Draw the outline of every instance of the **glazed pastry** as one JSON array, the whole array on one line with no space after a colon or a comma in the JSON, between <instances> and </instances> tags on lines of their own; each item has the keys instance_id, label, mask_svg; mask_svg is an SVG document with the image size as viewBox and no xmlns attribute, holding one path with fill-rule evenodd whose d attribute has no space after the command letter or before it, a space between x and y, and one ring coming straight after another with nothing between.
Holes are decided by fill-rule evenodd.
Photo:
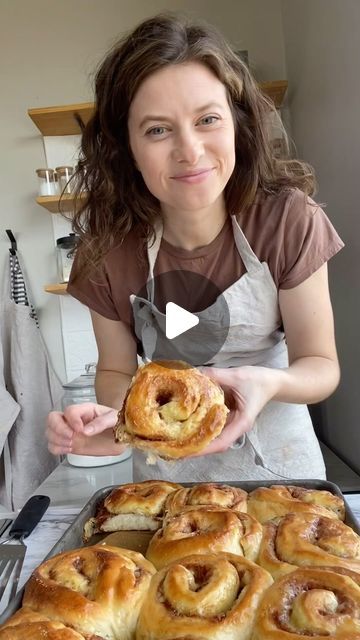
<instances>
[{"instance_id":1,"label":"glazed pastry","mask_svg":"<svg viewBox=\"0 0 360 640\"><path fill-rule=\"evenodd\" d=\"M0 627L0 640L89 640L86 637L72 629L63 625L62 623L50 620L42 615L25 608L22 608Z\"/></svg>"},{"instance_id":2,"label":"glazed pastry","mask_svg":"<svg viewBox=\"0 0 360 640\"><path fill-rule=\"evenodd\" d=\"M239 488L224 484L212 483L202 483L192 487L182 488L170 494L166 501L165 508L166 515L176 515L190 509L205 505L211 505L222 508L227 508L237 512L247 512L247 492Z\"/></svg>"},{"instance_id":3,"label":"glazed pastry","mask_svg":"<svg viewBox=\"0 0 360 640\"><path fill-rule=\"evenodd\" d=\"M248 502L248 512L260 522L263 523L276 517L282 516L288 513L303 513L308 512L334 518L339 518L344 521L345 515L345 508L344 501L339 497L325 490L307 489L302 487L294 486L273 485L269 487L260 487L249 493Z\"/></svg>"},{"instance_id":4,"label":"glazed pastry","mask_svg":"<svg viewBox=\"0 0 360 640\"><path fill-rule=\"evenodd\" d=\"M136 640L171 640L178 639L207 640L250 640L255 613L263 593L272 584L272 578L266 571L242 557L228 553L193 555L171 564L154 575L140 613L136 635Z\"/></svg>"},{"instance_id":5,"label":"glazed pastry","mask_svg":"<svg viewBox=\"0 0 360 640\"><path fill-rule=\"evenodd\" d=\"M276 578L289 572L300 566L308 565L315 566L341 566L360 573L360 537L354 530L337 519L320 516L309 513L302 514L288 514L277 521L269 522L263 525L263 536L257 561L262 566Z\"/></svg>"},{"instance_id":6,"label":"glazed pastry","mask_svg":"<svg viewBox=\"0 0 360 640\"><path fill-rule=\"evenodd\" d=\"M73 550L55 556L46 561L35 570L27 584L22 604L54 621L58 621L89 637L94 636L108 640L129 640L133 638L140 608L155 569L140 553L115 547L96 545L90 547Z\"/></svg>"},{"instance_id":7,"label":"glazed pastry","mask_svg":"<svg viewBox=\"0 0 360 640\"><path fill-rule=\"evenodd\" d=\"M132 381L119 416L118 422L114 429L115 440L164 458L176 459L200 452L223 430L229 409L224 405L224 395L222 389L208 377L183 362L173 361L160 361L147 364L139 368Z\"/></svg>"},{"instance_id":8,"label":"glazed pastry","mask_svg":"<svg viewBox=\"0 0 360 640\"><path fill-rule=\"evenodd\" d=\"M181 487L181 485L160 480L150 480L145 482L124 484L113 490L99 506L95 517L91 518L85 523L83 537L85 543L94 534L100 532L111 532L125 530L156 530L161 527L166 499L170 494Z\"/></svg>"},{"instance_id":9,"label":"glazed pastry","mask_svg":"<svg viewBox=\"0 0 360 640\"><path fill-rule=\"evenodd\" d=\"M149 544L146 556L158 570L171 562L188 555L222 551L241 555L253 561L257 558L262 535L262 526L253 518L245 513L236 513L228 509L220 509L216 507L203 507L197 509L189 510L177 516L165 518L162 528L155 533Z\"/></svg>"},{"instance_id":10,"label":"glazed pastry","mask_svg":"<svg viewBox=\"0 0 360 640\"><path fill-rule=\"evenodd\" d=\"M302 638L311 638L311 640L323 640L328 637L340 640L360 640L360 587L343 568L341 572L314 567L297 569L276 581L266 592L257 611L252 640L298 640Z\"/></svg>"}]
</instances>

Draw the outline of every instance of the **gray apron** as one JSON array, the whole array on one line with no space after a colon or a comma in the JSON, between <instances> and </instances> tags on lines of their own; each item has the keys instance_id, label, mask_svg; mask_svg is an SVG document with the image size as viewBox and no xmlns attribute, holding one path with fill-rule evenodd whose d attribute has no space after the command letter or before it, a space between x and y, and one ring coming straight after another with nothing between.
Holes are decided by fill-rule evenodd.
<instances>
[{"instance_id":1,"label":"gray apron","mask_svg":"<svg viewBox=\"0 0 360 640\"><path fill-rule=\"evenodd\" d=\"M156 478L177 482L188 481L229 481L233 480L295 478L325 478L325 468L321 452L306 405L302 405L270 401L259 414L253 427L246 436L242 447L211 455L174 461L165 461L158 458L155 464L146 464L146 454L135 450L133 456L133 481ZM274 368L287 368L288 356L284 333L280 330L281 320L278 302L278 292L267 264L260 262L252 250L236 219L233 215L232 222L235 244L247 272L223 292L230 314L229 332L221 350L206 364L222 368L256 365ZM154 268L162 237L162 227L159 222L154 243L147 248L149 265L148 286L148 300L134 295L130 296L133 309L136 335L143 345L144 361L151 361L158 337L165 334L165 315L158 310L154 303ZM195 314L200 318L199 326L212 318L220 316L219 302L215 301L209 308Z\"/></svg>"},{"instance_id":2,"label":"gray apron","mask_svg":"<svg viewBox=\"0 0 360 640\"><path fill-rule=\"evenodd\" d=\"M45 426L47 415L53 408L60 408L60 400L63 394L62 386L51 365L39 328L36 312L31 303L31 298L24 271L17 254L11 258L5 269L3 287L0 297L1 319L0 335L2 348L3 384L13 401L12 405L13 412L11 418L1 425L0 492L0 503L11 509L21 508L28 498L59 463L59 459L48 451L45 435ZM9 398L4 397L4 386L0 399L6 400L9 407Z\"/></svg>"}]
</instances>

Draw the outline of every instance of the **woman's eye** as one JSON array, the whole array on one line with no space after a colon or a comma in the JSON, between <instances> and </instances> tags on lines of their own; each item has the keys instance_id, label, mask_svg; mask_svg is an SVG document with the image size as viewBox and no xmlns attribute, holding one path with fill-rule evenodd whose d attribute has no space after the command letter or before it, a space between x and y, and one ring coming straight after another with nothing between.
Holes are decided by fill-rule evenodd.
<instances>
[{"instance_id":1,"label":"woman's eye","mask_svg":"<svg viewBox=\"0 0 360 640\"><path fill-rule=\"evenodd\" d=\"M155 136L159 136L165 133L166 132L166 128L161 126L157 126L150 129L146 132L146 135Z\"/></svg>"},{"instance_id":2,"label":"woman's eye","mask_svg":"<svg viewBox=\"0 0 360 640\"><path fill-rule=\"evenodd\" d=\"M208 116L206 116L199 121L200 124L204 124L207 125L212 124L220 119L216 116L210 115Z\"/></svg>"}]
</instances>

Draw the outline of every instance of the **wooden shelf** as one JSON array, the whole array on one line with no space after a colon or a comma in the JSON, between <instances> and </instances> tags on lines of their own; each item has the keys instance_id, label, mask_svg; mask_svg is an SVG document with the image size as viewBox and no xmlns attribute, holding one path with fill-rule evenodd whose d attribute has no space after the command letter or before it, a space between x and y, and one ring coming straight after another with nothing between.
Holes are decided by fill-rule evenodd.
<instances>
[{"instance_id":1,"label":"wooden shelf","mask_svg":"<svg viewBox=\"0 0 360 640\"><path fill-rule=\"evenodd\" d=\"M62 196L58 195L54 196L39 196L36 198L36 202L43 207L52 213L70 212L74 212L75 201L74 196L70 194L65 194ZM86 195L85 193L80 195L80 199L85 199Z\"/></svg>"},{"instance_id":2,"label":"wooden shelf","mask_svg":"<svg viewBox=\"0 0 360 640\"><path fill-rule=\"evenodd\" d=\"M94 102L42 108L29 109L28 114L43 136L56 136L81 134L81 128L77 120L77 115L86 126L94 111ZM258 83L262 91L273 100L277 108L281 107L288 84L286 80L279 80L276 81Z\"/></svg>"},{"instance_id":3,"label":"wooden shelf","mask_svg":"<svg viewBox=\"0 0 360 640\"><path fill-rule=\"evenodd\" d=\"M276 107L277 108L281 108L288 85L288 81L278 80L280 81L264 82L259 84L260 88L265 95L271 99L272 99Z\"/></svg>"},{"instance_id":4,"label":"wooden shelf","mask_svg":"<svg viewBox=\"0 0 360 640\"><path fill-rule=\"evenodd\" d=\"M59 295L67 295L67 283L58 283L54 284L44 285L44 290L45 292Z\"/></svg>"},{"instance_id":5,"label":"wooden shelf","mask_svg":"<svg viewBox=\"0 0 360 640\"><path fill-rule=\"evenodd\" d=\"M58 136L80 134L81 130L77 117L77 115L86 126L93 113L94 107L94 103L83 103L76 104L43 108L28 109L28 114L43 136Z\"/></svg>"}]
</instances>

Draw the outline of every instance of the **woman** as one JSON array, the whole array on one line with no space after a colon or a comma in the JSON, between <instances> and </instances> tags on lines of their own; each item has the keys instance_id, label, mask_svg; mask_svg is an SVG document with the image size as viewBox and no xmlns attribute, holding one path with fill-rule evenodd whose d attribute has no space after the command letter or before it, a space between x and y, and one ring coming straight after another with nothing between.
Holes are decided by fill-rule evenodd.
<instances>
[{"instance_id":1,"label":"woman","mask_svg":"<svg viewBox=\"0 0 360 640\"><path fill-rule=\"evenodd\" d=\"M326 216L310 197L314 190L314 178L310 167L298 161L279 161L273 157L266 124L273 107L260 92L246 67L217 32L207 26L188 24L178 17L159 15L142 23L110 52L96 76L96 109L83 135L78 188L89 192L87 203L74 219L74 228L82 237L68 291L90 308L99 354L95 390L100 404L77 405L49 415L47 435L51 452L110 455L123 450L113 442L112 428L137 365L137 354L151 355L149 336L167 301L156 290L157 275L173 270L188 270L211 279L223 294L229 309L230 327L224 344L202 370L224 388L231 410L226 427L201 455L176 462L159 461L153 466L146 465L143 454L134 451L134 480L152 477L180 481L325 477L325 468L306 405L328 397L340 381L327 276L327 261L344 246ZM138 293L150 277L155 285L150 301L140 306ZM205 308L200 292L191 311ZM144 305L146 324L138 323Z\"/></svg>"}]
</instances>

